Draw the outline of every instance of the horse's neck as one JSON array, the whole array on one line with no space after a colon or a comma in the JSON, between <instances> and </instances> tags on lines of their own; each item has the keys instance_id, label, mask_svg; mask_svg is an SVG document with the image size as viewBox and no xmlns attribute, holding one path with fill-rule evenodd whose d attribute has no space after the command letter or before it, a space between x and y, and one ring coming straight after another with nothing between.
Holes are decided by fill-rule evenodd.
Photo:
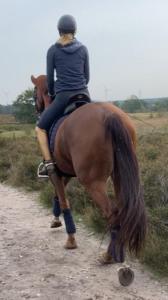
<instances>
[{"instance_id":1,"label":"horse's neck","mask_svg":"<svg viewBox=\"0 0 168 300\"><path fill-rule=\"evenodd\" d=\"M45 110L51 103L51 98L47 95L43 95L44 104Z\"/></svg>"}]
</instances>

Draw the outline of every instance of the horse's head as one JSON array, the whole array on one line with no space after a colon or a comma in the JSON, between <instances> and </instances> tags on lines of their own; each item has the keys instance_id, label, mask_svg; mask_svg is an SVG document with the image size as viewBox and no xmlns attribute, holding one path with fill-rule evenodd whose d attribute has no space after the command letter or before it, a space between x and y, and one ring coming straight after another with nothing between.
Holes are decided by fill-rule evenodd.
<instances>
[{"instance_id":1,"label":"horse's head","mask_svg":"<svg viewBox=\"0 0 168 300\"><path fill-rule=\"evenodd\" d=\"M46 75L41 75L36 78L32 75L31 78L31 80L34 85L34 97L36 110L38 113L42 113L42 112L51 102L51 100L48 94L47 83Z\"/></svg>"}]
</instances>

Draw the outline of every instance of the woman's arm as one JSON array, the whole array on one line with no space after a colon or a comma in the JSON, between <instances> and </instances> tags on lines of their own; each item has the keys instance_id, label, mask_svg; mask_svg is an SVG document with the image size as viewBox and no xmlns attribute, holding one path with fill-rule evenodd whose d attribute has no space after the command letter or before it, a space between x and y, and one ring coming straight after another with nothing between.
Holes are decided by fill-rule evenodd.
<instances>
[{"instance_id":1,"label":"woman's arm","mask_svg":"<svg viewBox=\"0 0 168 300\"><path fill-rule=\"evenodd\" d=\"M52 47L50 48L49 49L47 53L47 79L48 91L49 95L53 97L55 95L54 86L54 52L52 48Z\"/></svg>"},{"instance_id":2,"label":"woman's arm","mask_svg":"<svg viewBox=\"0 0 168 300\"><path fill-rule=\"evenodd\" d=\"M90 73L89 60L89 56L87 48L85 46L85 59L84 68L84 72L86 80L86 84L88 84L90 77Z\"/></svg>"}]
</instances>

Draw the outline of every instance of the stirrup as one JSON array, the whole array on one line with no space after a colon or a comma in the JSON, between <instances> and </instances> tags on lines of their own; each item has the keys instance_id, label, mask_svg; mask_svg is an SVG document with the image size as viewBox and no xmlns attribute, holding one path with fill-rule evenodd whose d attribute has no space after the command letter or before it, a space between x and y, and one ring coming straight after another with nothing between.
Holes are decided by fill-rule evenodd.
<instances>
[{"instance_id":1,"label":"stirrup","mask_svg":"<svg viewBox=\"0 0 168 300\"><path fill-rule=\"evenodd\" d=\"M48 178L50 177L46 174L47 175L41 175L40 173L43 167L44 169L45 165L44 162L41 162L38 167L37 172L37 177L40 178ZM47 173L47 168L46 171Z\"/></svg>"},{"instance_id":2,"label":"stirrup","mask_svg":"<svg viewBox=\"0 0 168 300\"><path fill-rule=\"evenodd\" d=\"M52 162L41 162L38 167L37 172L37 177L40 178L49 178L48 171L54 171L54 167L53 166L57 163L50 161ZM43 172L45 174L40 174Z\"/></svg>"}]
</instances>

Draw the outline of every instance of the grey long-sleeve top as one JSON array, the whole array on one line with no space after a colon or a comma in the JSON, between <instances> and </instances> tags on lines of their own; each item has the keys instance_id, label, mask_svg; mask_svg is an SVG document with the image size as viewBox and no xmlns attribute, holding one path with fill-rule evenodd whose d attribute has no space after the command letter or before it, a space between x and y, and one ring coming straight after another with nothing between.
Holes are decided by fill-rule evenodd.
<instances>
[{"instance_id":1,"label":"grey long-sleeve top","mask_svg":"<svg viewBox=\"0 0 168 300\"><path fill-rule=\"evenodd\" d=\"M64 46L59 43L52 45L49 49L47 53L47 76L48 90L51 95L63 91L76 90L86 88L89 81L89 57L87 48L81 43L77 40L75 38L72 42ZM54 74L56 70L56 81L54 81Z\"/></svg>"}]
</instances>

